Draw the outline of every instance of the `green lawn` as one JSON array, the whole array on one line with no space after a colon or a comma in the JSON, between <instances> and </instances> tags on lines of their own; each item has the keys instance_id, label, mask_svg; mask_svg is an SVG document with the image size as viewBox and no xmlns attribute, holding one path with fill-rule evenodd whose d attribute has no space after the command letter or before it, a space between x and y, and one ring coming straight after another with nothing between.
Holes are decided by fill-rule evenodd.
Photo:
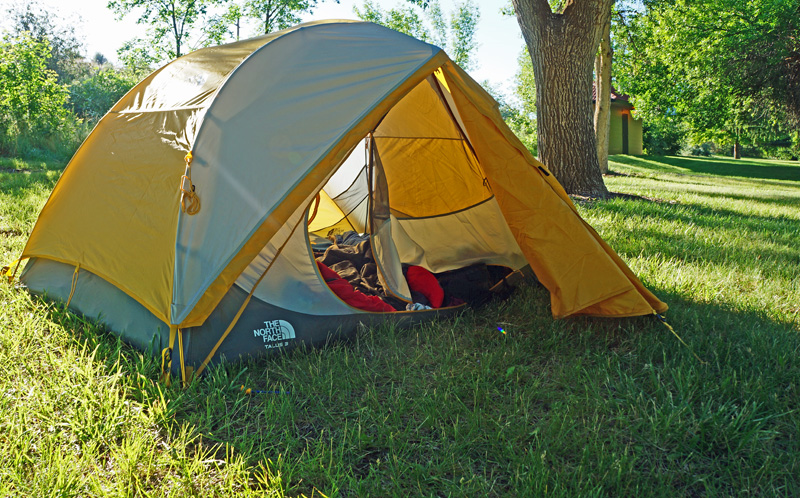
<instances>
[{"instance_id":1,"label":"green lawn","mask_svg":"<svg viewBox=\"0 0 800 498\"><path fill-rule=\"evenodd\" d=\"M552 320L546 290L527 287L508 300L448 321L408 330L364 329L353 342L212 370L207 378L183 391L154 383L159 365L59 306L32 299L25 293L0 283L0 496L432 496L800 496L800 164L791 162L710 158L613 156L609 189L646 198L579 204L580 211L670 309L666 317L691 348L687 348L652 318ZM62 166L0 159L0 262L15 260ZM243 395L239 385L285 394Z\"/></svg>"}]
</instances>

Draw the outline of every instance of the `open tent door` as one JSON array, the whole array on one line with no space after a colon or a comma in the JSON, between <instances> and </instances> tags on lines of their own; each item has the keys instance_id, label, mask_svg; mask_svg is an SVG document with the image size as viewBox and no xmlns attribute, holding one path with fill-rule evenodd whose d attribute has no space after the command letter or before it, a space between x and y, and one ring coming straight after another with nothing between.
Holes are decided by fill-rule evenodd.
<instances>
[{"instance_id":1,"label":"open tent door","mask_svg":"<svg viewBox=\"0 0 800 498\"><path fill-rule=\"evenodd\" d=\"M389 216L388 188L373 139L368 135L357 145L320 192L320 199L315 216L308 226L308 231L312 239L322 237L326 238L341 234L349 230L370 235L372 249L382 286L391 294L404 301L411 301L410 291L402 272L401 262L394 244Z\"/></svg>"},{"instance_id":2,"label":"open tent door","mask_svg":"<svg viewBox=\"0 0 800 498\"><path fill-rule=\"evenodd\" d=\"M379 276L386 289L399 298L412 303L411 292L403 274L401 262L392 234L392 223L388 185L382 163L376 149L374 139L370 139L369 143L370 155L369 176L372 189L370 212L370 230L373 254L379 269Z\"/></svg>"}]
</instances>

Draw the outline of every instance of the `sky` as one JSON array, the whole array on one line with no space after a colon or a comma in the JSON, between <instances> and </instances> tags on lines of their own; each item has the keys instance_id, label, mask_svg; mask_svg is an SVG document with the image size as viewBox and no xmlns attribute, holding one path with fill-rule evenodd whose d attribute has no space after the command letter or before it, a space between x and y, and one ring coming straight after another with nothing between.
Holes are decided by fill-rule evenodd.
<instances>
[{"instance_id":1,"label":"sky","mask_svg":"<svg viewBox=\"0 0 800 498\"><path fill-rule=\"evenodd\" d=\"M480 83L487 81L496 89L510 96L517 67L517 59L524 46L519 27L515 18L501 15L500 8L507 4L507 0L472 0L478 5L481 15L476 36L479 45L476 53L477 67L469 73ZM87 58L99 52L114 63L117 59L116 50L127 40L144 35L145 26L134 23L138 16L131 14L120 22L107 7L108 0L37 0L53 12L57 12L65 22L75 26L76 32L85 44ZM330 0L321 2L311 15L302 16L304 21L324 19L357 19L352 7L363 5L363 0L341 0L338 4ZM374 4L386 9L407 4L404 0L373 0ZM454 9L455 0L439 0L446 16ZM0 0L0 11L5 11L8 6L21 3L25 0Z\"/></svg>"}]
</instances>

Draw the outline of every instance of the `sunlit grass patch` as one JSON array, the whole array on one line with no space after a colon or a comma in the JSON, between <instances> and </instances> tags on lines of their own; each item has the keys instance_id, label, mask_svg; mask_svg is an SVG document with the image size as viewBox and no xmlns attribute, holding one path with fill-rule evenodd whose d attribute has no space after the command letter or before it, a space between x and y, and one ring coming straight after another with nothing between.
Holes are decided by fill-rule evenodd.
<instances>
[{"instance_id":1,"label":"sunlit grass patch","mask_svg":"<svg viewBox=\"0 0 800 498\"><path fill-rule=\"evenodd\" d=\"M611 190L647 198L581 203L578 209L642 279L670 308L666 318L690 347L684 346L652 317L616 320L584 318L553 321L547 290L526 286L509 299L456 317L407 330L386 326L362 329L352 341L209 369L208 375L185 390L157 384L158 361L131 349L103 327L0 283L0 449L6 457L0 465L0 496L434 496L792 496L800 494L800 282L800 186L795 162L615 156L610 166L618 175L605 178ZM3 265L16 258L63 166L0 160L0 236ZM241 385L273 393L245 395Z\"/></svg>"}]
</instances>

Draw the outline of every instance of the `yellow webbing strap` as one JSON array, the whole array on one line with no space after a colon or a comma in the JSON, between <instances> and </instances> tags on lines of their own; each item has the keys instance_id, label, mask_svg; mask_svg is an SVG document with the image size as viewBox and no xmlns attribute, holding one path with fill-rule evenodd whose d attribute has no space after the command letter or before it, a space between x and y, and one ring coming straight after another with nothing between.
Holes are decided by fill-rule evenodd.
<instances>
[{"instance_id":1,"label":"yellow webbing strap","mask_svg":"<svg viewBox=\"0 0 800 498\"><path fill-rule=\"evenodd\" d=\"M14 279L23 258L19 258L11 263L7 266L3 267L0 271L0 275L7 277L8 282L11 283Z\"/></svg>"},{"instance_id":2,"label":"yellow webbing strap","mask_svg":"<svg viewBox=\"0 0 800 498\"><path fill-rule=\"evenodd\" d=\"M698 356L693 350L677 333L671 326L667 323L665 318L654 310L653 313L660 322L685 346L701 364L706 365L708 364Z\"/></svg>"},{"instance_id":3,"label":"yellow webbing strap","mask_svg":"<svg viewBox=\"0 0 800 498\"><path fill-rule=\"evenodd\" d=\"M183 388L187 387L186 369L184 361L183 340L182 341L183 331L180 329L178 329L177 334L178 339L179 355L182 384Z\"/></svg>"},{"instance_id":4,"label":"yellow webbing strap","mask_svg":"<svg viewBox=\"0 0 800 498\"><path fill-rule=\"evenodd\" d=\"M253 285L249 293L231 322L202 363L195 372L193 376L197 377L202 373L224 340L234 327L243 313L253 295L255 290L278 258L282 251L291 239L294 233L303 221L302 217L292 230L287 238L278 250L272 260L256 282Z\"/></svg>"},{"instance_id":5,"label":"yellow webbing strap","mask_svg":"<svg viewBox=\"0 0 800 498\"><path fill-rule=\"evenodd\" d=\"M192 183L191 178L191 165L193 158L192 153L189 151L185 157L186 167L184 175L182 175L180 184L181 200L180 199L182 211L191 216L199 212L201 205L200 200L195 191L195 187Z\"/></svg>"},{"instance_id":6,"label":"yellow webbing strap","mask_svg":"<svg viewBox=\"0 0 800 498\"><path fill-rule=\"evenodd\" d=\"M161 375L160 379L168 388L171 384L171 374L172 352L176 335L178 330L177 325L170 325L170 335L168 347L163 349L161 353Z\"/></svg>"},{"instance_id":7,"label":"yellow webbing strap","mask_svg":"<svg viewBox=\"0 0 800 498\"><path fill-rule=\"evenodd\" d=\"M70 293L68 299L66 303L66 307L68 308L70 304L77 286L77 282L80 268L80 263L76 267L72 277Z\"/></svg>"}]
</instances>

